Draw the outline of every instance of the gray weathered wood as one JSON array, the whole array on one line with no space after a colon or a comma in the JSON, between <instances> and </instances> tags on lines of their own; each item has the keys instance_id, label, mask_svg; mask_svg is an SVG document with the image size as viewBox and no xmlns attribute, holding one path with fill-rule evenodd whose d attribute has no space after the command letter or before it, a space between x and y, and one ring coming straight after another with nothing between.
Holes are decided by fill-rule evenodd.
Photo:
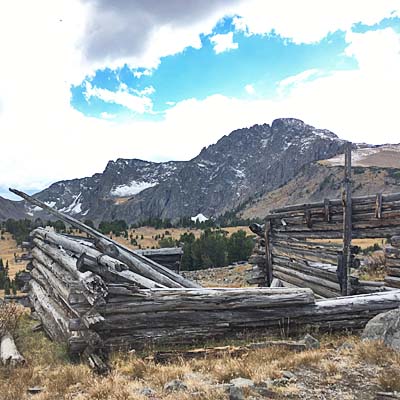
<instances>
[{"instance_id":1,"label":"gray weathered wood","mask_svg":"<svg viewBox=\"0 0 400 400\"><path fill-rule=\"evenodd\" d=\"M14 340L13 336L7 331L0 339L0 360L4 366L9 366L14 367L18 365L25 364L25 358L21 355L16 346Z\"/></svg>"}]
</instances>

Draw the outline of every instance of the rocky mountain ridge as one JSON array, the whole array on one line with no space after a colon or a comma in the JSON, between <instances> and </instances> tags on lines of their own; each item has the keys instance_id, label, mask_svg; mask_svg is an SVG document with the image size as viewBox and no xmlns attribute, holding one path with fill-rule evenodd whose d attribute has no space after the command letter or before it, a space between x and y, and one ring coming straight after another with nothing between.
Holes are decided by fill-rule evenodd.
<instances>
[{"instance_id":1,"label":"rocky mountain ridge","mask_svg":"<svg viewBox=\"0 0 400 400\"><path fill-rule=\"evenodd\" d=\"M151 217L174 220L184 216L189 217L202 214L208 217L214 217L231 210L246 202L255 195L259 196L276 189L290 181L302 167L318 160L328 159L341 153L344 141L328 130L314 128L297 119L289 118L273 120L271 125L265 124L239 129L221 138L218 142L203 149L198 156L189 161L174 161L158 163L134 159L119 159L108 163L103 173L98 173L90 177L57 182L41 192L36 194L36 198L61 211L80 219L90 219L94 221L123 219L130 223L140 222ZM38 208L25 205L25 211L29 217L34 218L43 215ZM4 213L0 217L4 219L8 216Z\"/></svg>"}]
</instances>

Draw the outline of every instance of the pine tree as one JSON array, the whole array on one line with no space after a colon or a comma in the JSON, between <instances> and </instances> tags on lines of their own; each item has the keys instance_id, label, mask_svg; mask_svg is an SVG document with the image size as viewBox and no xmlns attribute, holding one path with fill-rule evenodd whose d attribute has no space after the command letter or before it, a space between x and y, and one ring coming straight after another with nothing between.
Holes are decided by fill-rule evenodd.
<instances>
[{"instance_id":1,"label":"pine tree","mask_svg":"<svg viewBox=\"0 0 400 400\"><path fill-rule=\"evenodd\" d=\"M10 283L9 279L7 279L4 284L4 291L5 295L10 295Z\"/></svg>"}]
</instances>

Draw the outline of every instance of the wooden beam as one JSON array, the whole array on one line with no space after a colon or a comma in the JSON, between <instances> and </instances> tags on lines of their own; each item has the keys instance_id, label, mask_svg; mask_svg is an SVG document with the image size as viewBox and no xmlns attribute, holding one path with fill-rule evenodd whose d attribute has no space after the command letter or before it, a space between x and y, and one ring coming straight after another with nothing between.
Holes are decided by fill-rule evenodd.
<instances>
[{"instance_id":1,"label":"wooden beam","mask_svg":"<svg viewBox=\"0 0 400 400\"><path fill-rule=\"evenodd\" d=\"M342 295L349 295L351 287L349 280L351 273L351 253L352 231L352 190L351 161L352 143L347 141L345 149L345 171L343 186L343 193L342 197L343 205L343 260L342 258L343 266L343 276L344 278L342 286Z\"/></svg>"},{"instance_id":2,"label":"wooden beam","mask_svg":"<svg viewBox=\"0 0 400 400\"><path fill-rule=\"evenodd\" d=\"M18 190L10 188L10 191L24 199L28 202L39 207L63 221L86 233L90 236L98 240L98 243L102 245L101 251L103 251L108 255L113 255L108 251L104 251L105 244L108 244L114 246L118 253L117 260L119 256L123 256L123 262L129 261L131 263L143 263L147 265L147 269L154 269L171 280L175 282L177 287L191 287L189 288L199 287L199 285L185 278L171 270L144 257L136 253L131 249L117 242L102 234L93 228L68 215L62 213L50 207L44 203Z\"/></svg>"},{"instance_id":3,"label":"wooden beam","mask_svg":"<svg viewBox=\"0 0 400 400\"><path fill-rule=\"evenodd\" d=\"M378 193L376 196L375 211L375 218L381 219L382 217L382 193Z\"/></svg>"},{"instance_id":4,"label":"wooden beam","mask_svg":"<svg viewBox=\"0 0 400 400\"><path fill-rule=\"evenodd\" d=\"M266 259L265 268L266 268L265 272L266 286L270 286L272 282L273 278L273 272L272 253L270 237L271 233L271 221L267 220L265 223L265 239Z\"/></svg>"}]
</instances>

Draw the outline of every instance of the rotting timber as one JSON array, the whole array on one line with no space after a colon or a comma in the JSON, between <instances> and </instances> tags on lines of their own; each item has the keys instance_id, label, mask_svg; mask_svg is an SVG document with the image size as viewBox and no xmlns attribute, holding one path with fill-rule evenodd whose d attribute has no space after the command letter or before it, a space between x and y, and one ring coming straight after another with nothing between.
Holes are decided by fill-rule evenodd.
<instances>
[{"instance_id":1,"label":"rotting timber","mask_svg":"<svg viewBox=\"0 0 400 400\"><path fill-rule=\"evenodd\" d=\"M250 333L262 334L285 330L292 333L309 328L327 330L360 329L377 313L400 307L400 290L374 294L338 298L317 301L311 288L203 288L160 265L143 257L76 220L57 211L21 192L13 191L30 202L49 211L58 218L87 233L94 241L64 236L46 228L38 228L31 233L33 262L30 268L29 295L33 309L39 316L46 332L54 340L67 342L70 355L84 355L95 367L105 369L99 356L114 349L140 348L152 343L173 344L190 344L207 339L232 337Z\"/></svg>"},{"instance_id":2,"label":"rotting timber","mask_svg":"<svg viewBox=\"0 0 400 400\"><path fill-rule=\"evenodd\" d=\"M253 224L250 228L258 237L254 253L249 261L254 265L248 281L265 288L271 286L273 279L279 279L285 287L307 287L312 289L316 295L325 298L332 298L342 295L364 294L400 288L400 254L398 250L400 233L400 193L386 194L379 193L373 196L352 197L351 176L351 142L345 146L345 160L342 199L327 199L320 202L292 205L273 210L267 215L264 225ZM360 281L351 274L351 270L360 266L359 248L352 245L352 238L362 239L367 238L391 238L392 245L385 246L386 264L388 274L384 282L376 282Z\"/></svg>"}]
</instances>

